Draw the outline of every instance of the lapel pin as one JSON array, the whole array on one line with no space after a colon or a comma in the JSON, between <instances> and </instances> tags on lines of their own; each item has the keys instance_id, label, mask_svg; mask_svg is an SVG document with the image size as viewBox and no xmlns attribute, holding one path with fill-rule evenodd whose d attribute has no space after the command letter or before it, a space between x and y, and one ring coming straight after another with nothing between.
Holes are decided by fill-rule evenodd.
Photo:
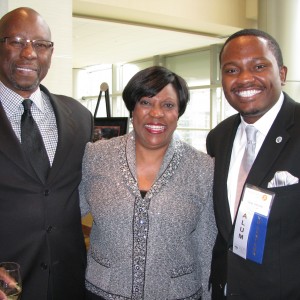
<instances>
[{"instance_id":1,"label":"lapel pin","mask_svg":"<svg viewBox=\"0 0 300 300\"><path fill-rule=\"evenodd\" d=\"M282 141L282 137L280 136L276 138L276 143L281 143Z\"/></svg>"}]
</instances>

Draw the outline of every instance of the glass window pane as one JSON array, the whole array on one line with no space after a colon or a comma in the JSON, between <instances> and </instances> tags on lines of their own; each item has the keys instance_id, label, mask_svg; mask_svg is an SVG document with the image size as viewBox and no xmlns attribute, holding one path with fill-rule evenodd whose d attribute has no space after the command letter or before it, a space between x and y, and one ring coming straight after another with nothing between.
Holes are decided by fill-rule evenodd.
<instances>
[{"instance_id":1,"label":"glass window pane","mask_svg":"<svg viewBox=\"0 0 300 300\"><path fill-rule=\"evenodd\" d=\"M166 56L166 67L179 75L185 79L190 87L210 84L210 51L208 50L199 51L171 56Z\"/></svg>"},{"instance_id":2,"label":"glass window pane","mask_svg":"<svg viewBox=\"0 0 300 300\"><path fill-rule=\"evenodd\" d=\"M111 92L112 84L112 65L98 65L100 66L95 66L92 68L87 68L88 74L88 79L87 81L89 96L92 96L99 95L100 91L100 87L101 83L105 82L107 83L109 87L109 91Z\"/></svg>"},{"instance_id":3,"label":"glass window pane","mask_svg":"<svg viewBox=\"0 0 300 300\"><path fill-rule=\"evenodd\" d=\"M206 152L206 139L208 132L209 131L197 130L183 130L177 129L175 133L176 134L178 134L180 138L197 149L202 151L205 152Z\"/></svg>"},{"instance_id":4,"label":"glass window pane","mask_svg":"<svg viewBox=\"0 0 300 300\"><path fill-rule=\"evenodd\" d=\"M121 66L122 80L121 78L122 83L119 85L122 87L122 91L130 79L139 71L148 67L152 66L152 60L149 60L145 61L125 64Z\"/></svg>"},{"instance_id":5,"label":"glass window pane","mask_svg":"<svg viewBox=\"0 0 300 300\"><path fill-rule=\"evenodd\" d=\"M193 128L200 129L210 129L210 89L199 89L195 90L190 90L190 101L187 106L185 113L181 116L178 122L178 126L181 127L193 129Z\"/></svg>"},{"instance_id":6,"label":"glass window pane","mask_svg":"<svg viewBox=\"0 0 300 300\"><path fill-rule=\"evenodd\" d=\"M224 109L223 120L232 115L237 113L237 112L228 102L225 97L224 93L222 91L222 101L224 105L223 104Z\"/></svg>"},{"instance_id":7,"label":"glass window pane","mask_svg":"<svg viewBox=\"0 0 300 300\"><path fill-rule=\"evenodd\" d=\"M113 102L114 104L113 116L124 117L129 117L129 113L126 107L122 98L122 96L118 96L116 97L115 97Z\"/></svg>"}]
</instances>

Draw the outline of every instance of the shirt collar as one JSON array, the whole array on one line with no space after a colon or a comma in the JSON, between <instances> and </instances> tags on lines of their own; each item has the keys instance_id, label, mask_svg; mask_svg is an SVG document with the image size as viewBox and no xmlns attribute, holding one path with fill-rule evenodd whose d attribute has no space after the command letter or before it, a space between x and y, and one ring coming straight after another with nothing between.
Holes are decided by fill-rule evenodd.
<instances>
[{"instance_id":1,"label":"shirt collar","mask_svg":"<svg viewBox=\"0 0 300 300\"><path fill-rule=\"evenodd\" d=\"M278 100L273 106L270 110L269 110L260 118L253 124L252 125L261 133L266 136L268 132L279 112L283 104L284 96L282 92L281 93ZM241 124L243 128L244 129L249 124L244 121L243 117L241 117Z\"/></svg>"},{"instance_id":2,"label":"shirt collar","mask_svg":"<svg viewBox=\"0 0 300 300\"><path fill-rule=\"evenodd\" d=\"M24 99L24 98L10 89L8 88L0 81L0 101L8 117L11 116L16 113L16 112L20 106L20 105ZM38 87L36 91L29 97L38 108L41 112L44 112L45 107L42 98L42 94L40 88Z\"/></svg>"}]
</instances>

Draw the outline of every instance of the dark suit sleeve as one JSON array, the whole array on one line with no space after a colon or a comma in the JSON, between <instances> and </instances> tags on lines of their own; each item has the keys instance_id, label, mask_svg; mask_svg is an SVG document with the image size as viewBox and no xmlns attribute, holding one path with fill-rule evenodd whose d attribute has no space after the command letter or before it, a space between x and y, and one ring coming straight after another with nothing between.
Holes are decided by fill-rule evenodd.
<instances>
[{"instance_id":1,"label":"dark suit sleeve","mask_svg":"<svg viewBox=\"0 0 300 300\"><path fill-rule=\"evenodd\" d=\"M213 150L211 146L211 142L213 131L214 130L210 131L208 135L207 134L206 145L206 149L208 154L212 157L214 157L213 152Z\"/></svg>"}]
</instances>

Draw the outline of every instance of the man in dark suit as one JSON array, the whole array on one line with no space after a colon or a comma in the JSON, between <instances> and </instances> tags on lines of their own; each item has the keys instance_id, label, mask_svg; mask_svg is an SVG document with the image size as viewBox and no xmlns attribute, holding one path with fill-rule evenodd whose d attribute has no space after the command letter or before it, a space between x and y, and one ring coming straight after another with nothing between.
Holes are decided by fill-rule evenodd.
<instances>
[{"instance_id":1,"label":"man in dark suit","mask_svg":"<svg viewBox=\"0 0 300 300\"><path fill-rule=\"evenodd\" d=\"M92 139L93 119L90 112L74 99L65 96L52 94L40 83L47 73L50 66L53 46L49 27L37 12L29 8L19 8L4 15L0 21L0 261L14 261L20 264L23 285L22 300L48 300L84 299L84 277L86 262L85 246L81 226L81 217L79 205L78 188L81 178L81 170L82 158L86 143ZM30 98L32 116L38 126L47 154L50 168L44 178L39 177L29 159L21 138L21 117L24 110L22 102L26 98Z\"/></svg>"},{"instance_id":2,"label":"man in dark suit","mask_svg":"<svg viewBox=\"0 0 300 300\"><path fill-rule=\"evenodd\" d=\"M253 300L300 299L300 189L299 181L300 173L300 105L281 91L286 79L287 69L284 65L279 45L270 35L255 29L245 29L234 34L226 40L220 54L220 61L222 76L222 85L229 104L239 112L223 121L210 132L207 138L207 152L215 158L214 204L218 233L213 253L211 279L213 299L234 299ZM240 214L249 218L252 199L258 201L259 192L274 195L269 207L270 211L264 215L254 209L256 217L265 219L264 227L259 223L254 238L261 238L260 249L262 253L261 261L249 257L247 252L244 256L236 250L237 241L242 238L246 243L246 250L253 250L253 255L258 254L251 247L251 239L244 234L234 235L238 231L245 231L240 220ZM255 159L245 182L252 185L253 196L243 195L239 210L235 213L235 206L238 174L246 144L245 128L252 124L256 129ZM253 227L253 222L247 224ZM266 229L265 238L263 233Z\"/></svg>"}]
</instances>

